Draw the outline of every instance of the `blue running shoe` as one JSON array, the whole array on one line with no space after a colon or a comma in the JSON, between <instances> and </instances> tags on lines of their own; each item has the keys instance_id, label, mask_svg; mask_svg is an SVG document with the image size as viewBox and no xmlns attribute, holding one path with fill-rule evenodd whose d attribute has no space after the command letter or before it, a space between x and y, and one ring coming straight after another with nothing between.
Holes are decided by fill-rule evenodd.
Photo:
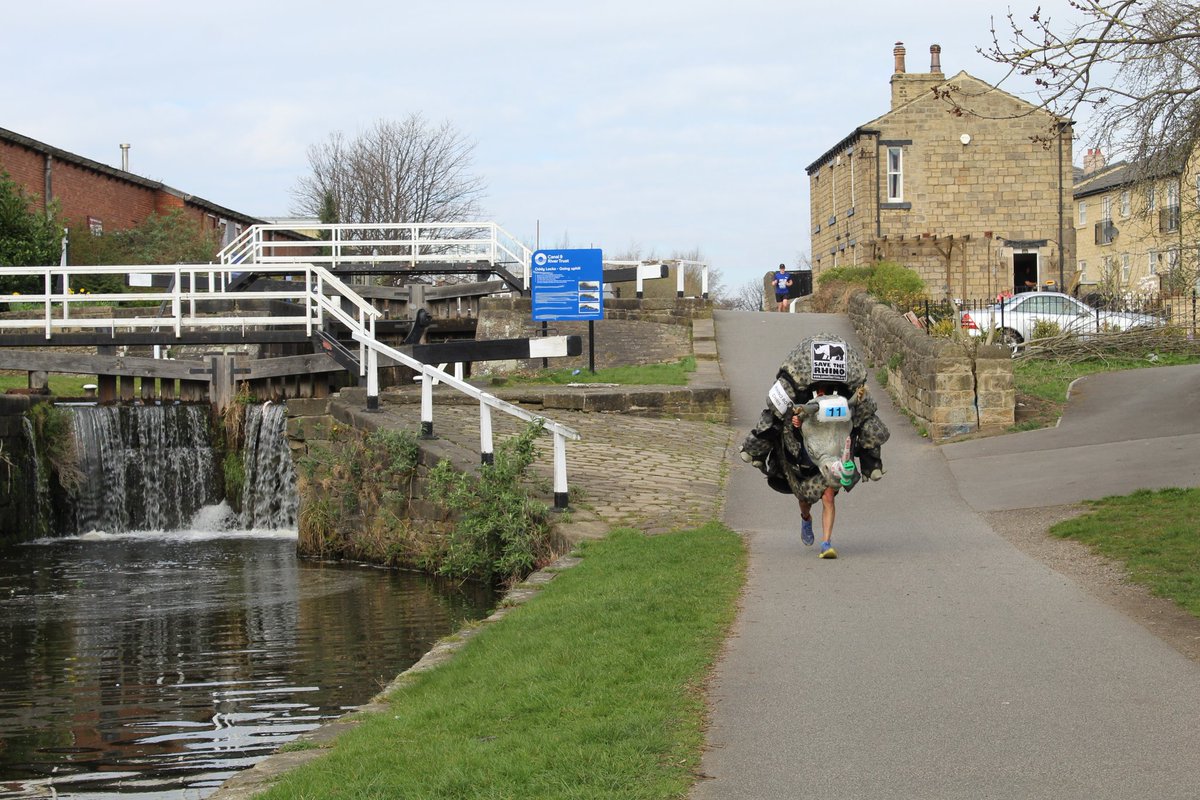
<instances>
[{"instance_id":1,"label":"blue running shoe","mask_svg":"<svg viewBox=\"0 0 1200 800\"><path fill-rule=\"evenodd\" d=\"M804 545L809 546L813 545L815 540L814 535L812 520L811 518L807 519L802 519L801 537Z\"/></svg>"},{"instance_id":2,"label":"blue running shoe","mask_svg":"<svg viewBox=\"0 0 1200 800\"><path fill-rule=\"evenodd\" d=\"M819 558L835 559L838 557L835 549L834 549L830 541L823 541L820 548L819 554Z\"/></svg>"}]
</instances>

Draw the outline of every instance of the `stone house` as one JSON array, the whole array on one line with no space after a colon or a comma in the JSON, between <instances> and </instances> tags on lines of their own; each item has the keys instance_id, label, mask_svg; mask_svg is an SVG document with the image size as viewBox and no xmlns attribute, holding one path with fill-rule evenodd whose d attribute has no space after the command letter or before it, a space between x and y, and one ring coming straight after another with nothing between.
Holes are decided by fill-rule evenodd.
<instances>
[{"instance_id":1,"label":"stone house","mask_svg":"<svg viewBox=\"0 0 1200 800\"><path fill-rule=\"evenodd\" d=\"M1072 224L1072 124L962 71L947 79L940 66L940 45L930 46L931 63L929 73L907 73L903 43L894 47L895 69L891 79L891 109L854 130L806 167L810 185L810 217L814 278L831 267L891 260L918 270L933 298L977 299L1064 282L1063 264L1074 265L1074 228Z\"/></svg>"},{"instance_id":2,"label":"stone house","mask_svg":"<svg viewBox=\"0 0 1200 800\"><path fill-rule=\"evenodd\" d=\"M1200 261L1200 149L1181 159L1106 164L1099 149L1089 149L1074 191L1073 224L1077 232L1076 280L1080 293L1096 293L1111 297L1190 294L1196 287Z\"/></svg>"}]
</instances>

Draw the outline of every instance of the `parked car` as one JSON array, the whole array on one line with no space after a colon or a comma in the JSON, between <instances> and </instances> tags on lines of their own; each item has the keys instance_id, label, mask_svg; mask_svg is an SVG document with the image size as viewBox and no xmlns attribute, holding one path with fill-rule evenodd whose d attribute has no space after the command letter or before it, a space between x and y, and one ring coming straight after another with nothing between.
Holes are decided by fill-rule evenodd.
<instances>
[{"instance_id":1,"label":"parked car","mask_svg":"<svg viewBox=\"0 0 1200 800\"><path fill-rule=\"evenodd\" d=\"M1087 335L1112 331L1123 331L1133 328L1158 326L1164 324L1160 318L1144 313L1093 308L1068 294L1038 291L1018 294L992 305L960 312L960 325L973 336L982 336L990 329L996 329L994 341L1008 345L1015 351L1023 344L1031 339L1037 322L1047 322L1057 325L1059 331Z\"/></svg>"}]
</instances>

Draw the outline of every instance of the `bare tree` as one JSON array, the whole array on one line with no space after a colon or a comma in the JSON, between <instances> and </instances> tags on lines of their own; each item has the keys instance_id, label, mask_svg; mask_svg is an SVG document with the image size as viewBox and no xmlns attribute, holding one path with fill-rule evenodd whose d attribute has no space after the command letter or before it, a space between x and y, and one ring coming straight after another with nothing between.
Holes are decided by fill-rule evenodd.
<instances>
[{"instance_id":1,"label":"bare tree","mask_svg":"<svg viewBox=\"0 0 1200 800\"><path fill-rule=\"evenodd\" d=\"M1011 73L1032 77L1042 93L1041 107L1064 118L1077 119L1085 115L1088 138L1103 149L1142 164L1149 173L1178 168L1180 156L1193 151L1200 136L1200 3L1175 0L1067 0L1079 20L1061 26L1038 8L1025 24L1009 12L1004 37L992 26L992 46L980 52L992 61L1009 66Z\"/></svg>"},{"instance_id":2,"label":"bare tree","mask_svg":"<svg viewBox=\"0 0 1200 800\"><path fill-rule=\"evenodd\" d=\"M471 171L475 144L446 122L433 127L421 114L411 114L402 121L381 120L349 142L340 131L332 133L325 142L311 146L307 152L312 175L300 179L292 192L295 202L293 213L324 218L332 216L342 223L457 222L475 220L480 212L479 202L484 192L484 181Z\"/></svg>"},{"instance_id":3,"label":"bare tree","mask_svg":"<svg viewBox=\"0 0 1200 800\"><path fill-rule=\"evenodd\" d=\"M758 311L765 311L764 305L766 294L766 285L764 279L748 281L740 286L737 290L728 296L721 298L724 306L735 310Z\"/></svg>"}]
</instances>

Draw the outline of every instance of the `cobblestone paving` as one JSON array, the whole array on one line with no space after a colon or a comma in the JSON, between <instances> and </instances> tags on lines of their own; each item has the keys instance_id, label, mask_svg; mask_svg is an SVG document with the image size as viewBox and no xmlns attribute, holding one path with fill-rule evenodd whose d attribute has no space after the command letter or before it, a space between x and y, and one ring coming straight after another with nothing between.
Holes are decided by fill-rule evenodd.
<instances>
[{"instance_id":1,"label":"cobblestone paving","mask_svg":"<svg viewBox=\"0 0 1200 800\"><path fill-rule=\"evenodd\" d=\"M612 414L556 411L546 416L581 433L582 440L567 442L567 477L573 491L572 504L590 510L608 525L634 527L654 534L721 518L726 472L726 452L734 433L729 426L713 423ZM435 408L434 434L479 455L479 419L476 407L460 406L453 409ZM385 394L382 410L397 426L410 431L419 431L419 406L411 404L389 403ZM553 436L544 433L538 440L539 454L532 469L551 482L553 466ZM525 423L505 413L492 413L495 444L521 431ZM574 497L577 491L583 492L578 502Z\"/></svg>"}]
</instances>

